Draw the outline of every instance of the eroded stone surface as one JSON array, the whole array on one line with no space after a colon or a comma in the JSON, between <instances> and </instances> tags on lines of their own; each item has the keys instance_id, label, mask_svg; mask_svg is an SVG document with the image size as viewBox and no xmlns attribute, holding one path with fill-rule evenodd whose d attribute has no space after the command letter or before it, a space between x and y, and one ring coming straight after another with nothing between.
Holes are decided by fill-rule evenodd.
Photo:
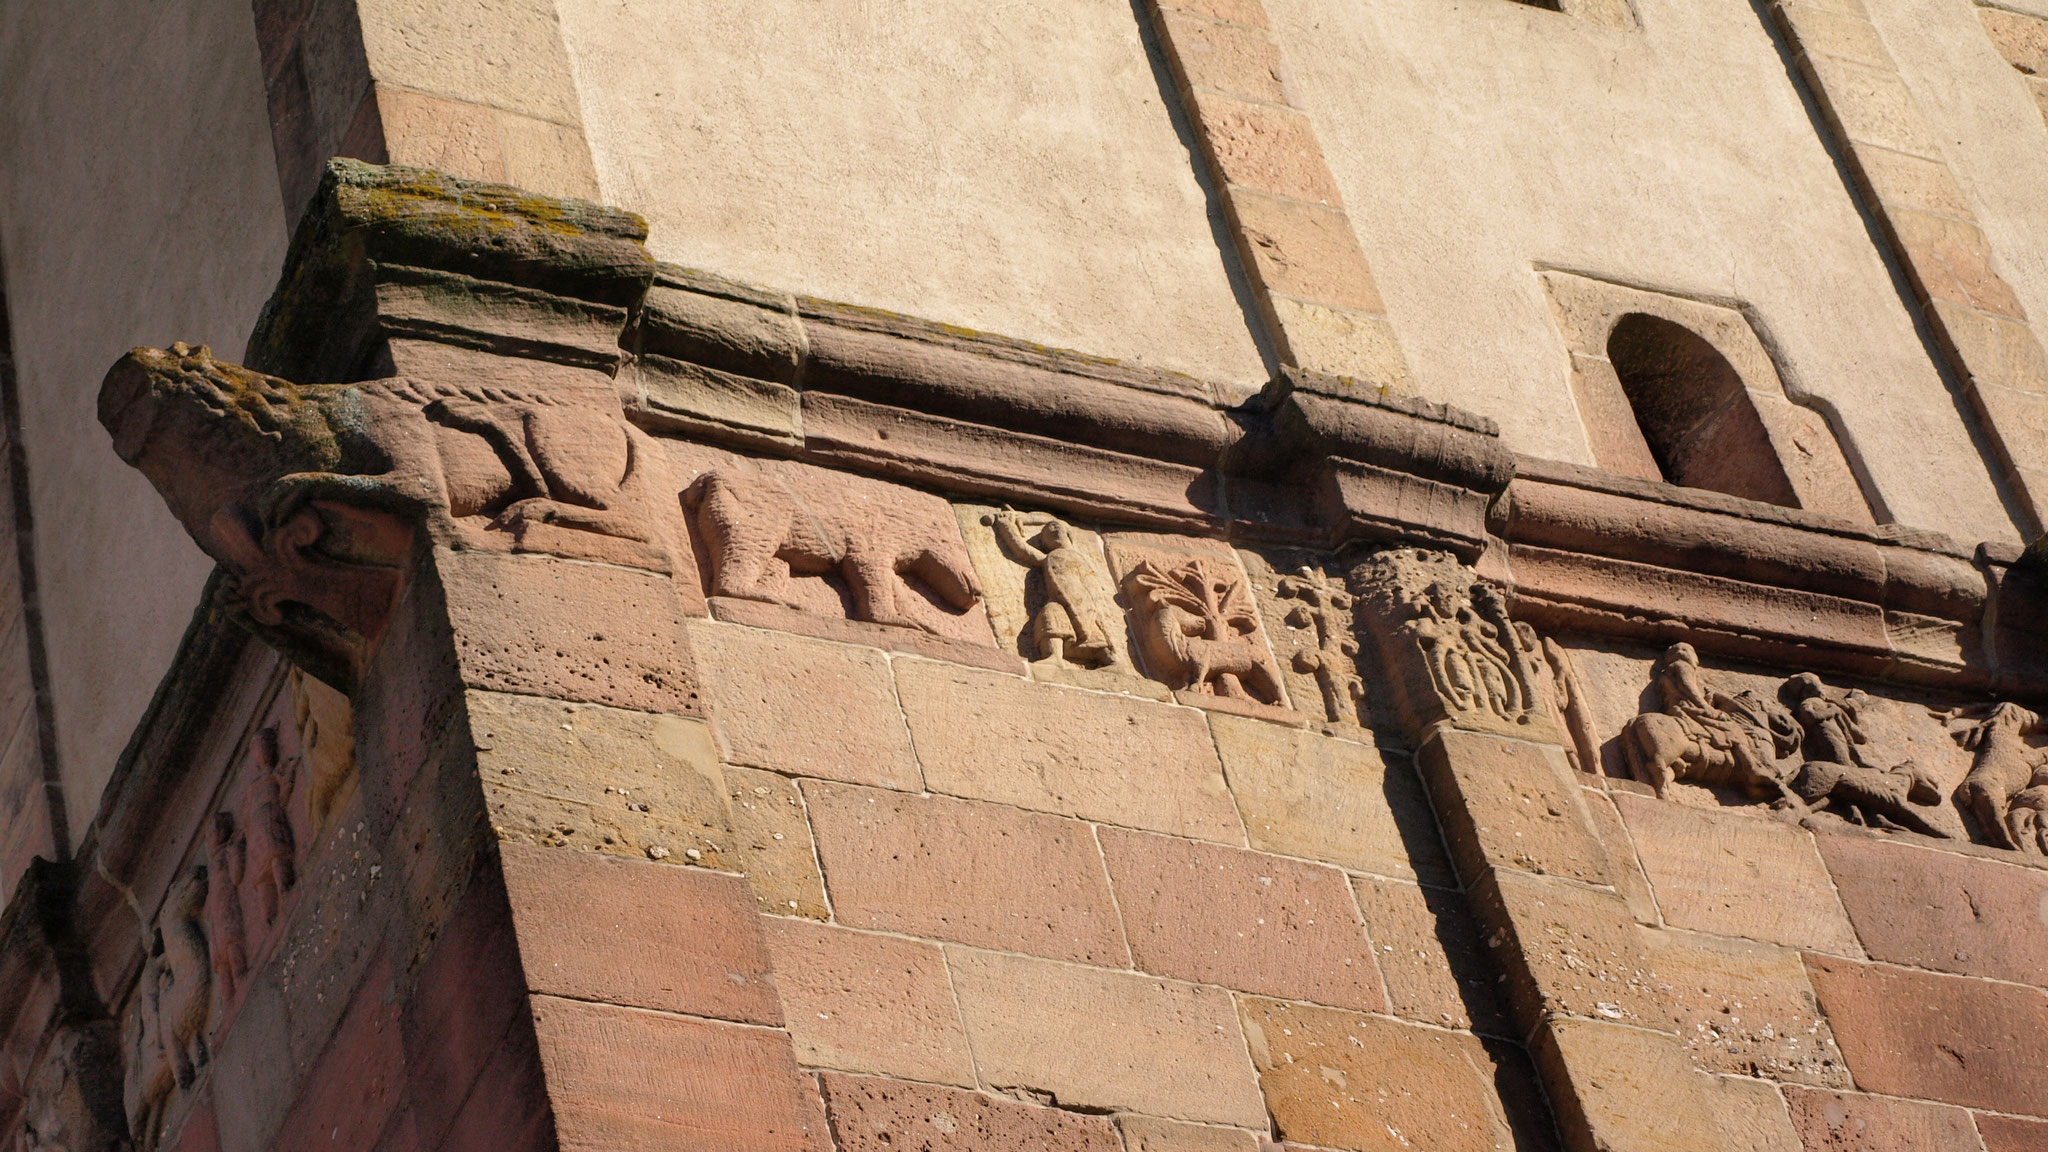
<instances>
[{"instance_id":1,"label":"eroded stone surface","mask_svg":"<svg viewBox=\"0 0 2048 1152\"><path fill-rule=\"evenodd\" d=\"M1661 995L1674 1012L1679 1038L1698 1065L1710 1071L1831 1087L1847 1087L1848 1071L1816 1001L1797 953L1772 947L1667 930L1642 933Z\"/></svg>"},{"instance_id":2,"label":"eroded stone surface","mask_svg":"<svg viewBox=\"0 0 2048 1152\"><path fill-rule=\"evenodd\" d=\"M801 1064L974 1087L974 1072L941 949L935 944L782 918L767 918L763 924L790 1033Z\"/></svg>"},{"instance_id":3,"label":"eroded stone surface","mask_svg":"<svg viewBox=\"0 0 2048 1152\"><path fill-rule=\"evenodd\" d=\"M1116 1131L1107 1118L1000 1099L983 1094L863 1076L828 1073L821 1077L826 1106L842 1152L992 1152L1022 1148L1043 1149L1047 1152L1122 1152Z\"/></svg>"},{"instance_id":4,"label":"eroded stone surface","mask_svg":"<svg viewBox=\"0 0 2048 1152\"><path fill-rule=\"evenodd\" d=\"M821 920L828 918L822 879L802 798L795 782L773 773L729 765L723 771L728 786L732 827L745 861L745 872L763 912Z\"/></svg>"},{"instance_id":5,"label":"eroded stone surface","mask_svg":"<svg viewBox=\"0 0 2048 1152\"><path fill-rule=\"evenodd\" d=\"M1228 995L1222 991L1151 977L951 947L946 949L981 1081L991 1087L1069 1106L1138 1111L1155 1116L1263 1128L1266 1114Z\"/></svg>"},{"instance_id":6,"label":"eroded stone surface","mask_svg":"<svg viewBox=\"0 0 2048 1152\"><path fill-rule=\"evenodd\" d=\"M1506 1150L1517 1146L1507 1113L1494 1090L1494 1059L1476 1038L1356 1014L1247 997L1239 1003L1245 1032L1277 1134L1286 1141L1367 1152L1418 1147L1451 1150Z\"/></svg>"}]
</instances>

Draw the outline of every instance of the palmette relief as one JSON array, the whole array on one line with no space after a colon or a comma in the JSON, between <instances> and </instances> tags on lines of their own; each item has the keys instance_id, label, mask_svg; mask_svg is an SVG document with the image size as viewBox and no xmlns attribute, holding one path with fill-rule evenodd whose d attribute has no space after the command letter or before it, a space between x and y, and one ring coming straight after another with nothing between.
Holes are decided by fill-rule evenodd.
<instances>
[{"instance_id":1,"label":"palmette relief","mask_svg":"<svg viewBox=\"0 0 2048 1152\"><path fill-rule=\"evenodd\" d=\"M1320 695L1325 718L1334 723L1357 723L1366 685L1358 670L1359 645L1353 633L1353 599L1349 592L1320 569L1304 565L1294 574L1280 577L1275 583L1275 594L1290 603L1283 618L1294 644L1288 659L1294 671L1312 677Z\"/></svg>"}]
</instances>

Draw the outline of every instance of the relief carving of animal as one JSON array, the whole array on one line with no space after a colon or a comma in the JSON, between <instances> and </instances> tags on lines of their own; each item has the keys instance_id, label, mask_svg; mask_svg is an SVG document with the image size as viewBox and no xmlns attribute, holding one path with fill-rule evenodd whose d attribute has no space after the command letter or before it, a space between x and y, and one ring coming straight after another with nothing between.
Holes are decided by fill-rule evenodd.
<instances>
[{"instance_id":1,"label":"relief carving of animal","mask_svg":"<svg viewBox=\"0 0 2048 1152\"><path fill-rule=\"evenodd\" d=\"M2006 701L1993 705L1983 718L1955 735L1964 748L1975 751L1974 763L1956 793L1957 801L1970 813L1987 839L1996 846L2048 855L2048 760L2048 753L2029 746L2025 737L2043 732L2042 718L2036 713ZM1960 713L1947 713L1942 718L1953 718Z\"/></svg>"},{"instance_id":2,"label":"relief carving of animal","mask_svg":"<svg viewBox=\"0 0 2048 1152\"><path fill-rule=\"evenodd\" d=\"M546 553L667 570L644 515L660 482L648 439L625 421L609 381L594 373L525 366L517 380L448 382L393 379L344 384L299 385L216 359L206 347L175 344L170 350L135 348L112 367L100 389L99 416L121 458L146 474L195 541L225 569L244 614L268 639L322 679L347 689L388 613L417 520L439 536L471 546Z\"/></svg>"},{"instance_id":3,"label":"relief carving of animal","mask_svg":"<svg viewBox=\"0 0 2048 1152\"><path fill-rule=\"evenodd\" d=\"M1633 717L1622 731L1622 748L1633 775L1662 795L1673 782L1683 780L1709 786L1734 787L1753 799L1798 802L1789 789L1788 773L1777 768L1776 760L1796 751L1803 733L1788 708L1748 690L1731 695L1714 690L1706 682L1693 647L1683 643L1672 645L1658 662L1655 675L1660 709Z\"/></svg>"},{"instance_id":4,"label":"relief carving of animal","mask_svg":"<svg viewBox=\"0 0 2048 1152\"><path fill-rule=\"evenodd\" d=\"M1263 631L1241 575L1222 564L1205 558L1194 558L1171 568L1149 559L1138 562L1124 578L1125 591L1140 619L1138 634L1148 668L1178 689L1277 706L1284 700L1279 669L1267 649Z\"/></svg>"},{"instance_id":5,"label":"relief carving of animal","mask_svg":"<svg viewBox=\"0 0 2048 1152\"><path fill-rule=\"evenodd\" d=\"M710 556L709 594L800 607L789 590L791 577L832 575L843 579L853 598L853 618L876 623L937 631L918 611L923 598L904 583L914 578L952 612L963 613L978 603L982 592L951 518L934 517L915 505L913 496L876 482L840 477L820 483L794 470L723 466L703 474L682 496Z\"/></svg>"},{"instance_id":6,"label":"relief carving of animal","mask_svg":"<svg viewBox=\"0 0 2048 1152\"><path fill-rule=\"evenodd\" d=\"M209 887L208 868L202 864L193 866L172 888L165 901L140 978L128 1031L131 1041L124 1098L132 1128L147 1142L155 1140L174 1090L190 1087L209 1059L208 1029L212 1008L212 966L206 927Z\"/></svg>"}]
</instances>

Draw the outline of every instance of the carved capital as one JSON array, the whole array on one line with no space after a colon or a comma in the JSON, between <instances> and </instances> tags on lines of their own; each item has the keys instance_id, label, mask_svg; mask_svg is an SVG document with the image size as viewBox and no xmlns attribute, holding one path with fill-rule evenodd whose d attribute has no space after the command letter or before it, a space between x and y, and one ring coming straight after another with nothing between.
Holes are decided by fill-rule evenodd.
<instances>
[{"instance_id":1,"label":"carved capital","mask_svg":"<svg viewBox=\"0 0 2048 1152\"><path fill-rule=\"evenodd\" d=\"M1560 738L1538 686L1534 650L1508 617L1504 598L1450 553L1405 547L1374 551L1350 569L1349 582L1357 601L1356 613L1374 640L1385 673L1396 692L1405 728L1418 739L1439 723L1538 741L1557 742Z\"/></svg>"},{"instance_id":2,"label":"carved capital","mask_svg":"<svg viewBox=\"0 0 2048 1152\"><path fill-rule=\"evenodd\" d=\"M606 376L559 365L475 355L473 379L389 379L343 384L301 385L218 360L205 346L133 350L111 369L101 390L99 413L121 457L147 475L197 544L221 565L232 585L231 610L293 662L329 683L352 690L385 627L420 529L452 547L543 553L667 571L670 547L652 502L661 486L658 459L646 436L628 424Z\"/></svg>"}]
</instances>

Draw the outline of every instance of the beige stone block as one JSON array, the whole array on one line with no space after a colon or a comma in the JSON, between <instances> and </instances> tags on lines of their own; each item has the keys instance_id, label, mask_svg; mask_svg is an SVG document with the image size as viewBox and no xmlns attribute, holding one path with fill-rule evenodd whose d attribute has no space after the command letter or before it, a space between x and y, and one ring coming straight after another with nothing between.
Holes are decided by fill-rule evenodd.
<instances>
[{"instance_id":1,"label":"beige stone block","mask_svg":"<svg viewBox=\"0 0 2048 1152\"><path fill-rule=\"evenodd\" d=\"M1946 163L1870 145L1856 150L1855 161L1886 209L1896 207L1960 219L1972 219L1973 214L1963 193Z\"/></svg>"},{"instance_id":2,"label":"beige stone block","mask_svg":"<svg viewBox=\"0 0 2048 1152\"><path fill-rule=\"evenodd\" d=\"M709 733L702 721L473 690L467 694L471 735L477 747L478 770L494 831L501 839L734 870L740 866L727 805L726 783Z\"/></svg>"},{"instance_id":3,"label":"beige stone block","mask_svg":"<svg viewBox=\"0 0 2048 1152\"><path fill-rule=\"evenodd\" d=\"M1802 1144L1792 1124L1783 1095L1775 1084L1742 1078L1717 1076L1709 1078L1706 1095L1728 1152L1802 1152Z\"/></svg>"},{"instance_id":4,"label":"beige stone block","mask_svg":"<svg viewBox=\"0 0 2048 1152\"><path fill-rule=\"evenodd\" d=\"M974 1072L943 955L938 945L771 916L762 921L784 1012L799 1064L975 1087Z\"/></svg>"},{"instance_id":5,"label":"beige stone block","mask_svg":"<svg viewBox=\"0 0 2048 1152\"><path fill-rule=\"evenodd\" d=\"M1872 144L1934 160L1942 159L1938 137L1896 70L1877 68L1819 55L1810 55L1805 59L1820 82L1826 105L1833 110L1850 139L1859 145Z\"/></svg>"},{"instance_id":6,"label":"beige stone block","mask_svg":"<svg viewBox=\"0 0 2048 1152\"><path fill-rule=\"evenodd\" d=\"M1928 214L1909 209L1888 207L1886 213L1924 290L1933 298L1968 304L1980 311L2023 321L2025 313L2009 285L1991 268L1991 246L1981 230L1970 221Z\"/></svg>"},{"instance_id":7,"label":"beige stone block","mask_svg":"<svg viewBox=\"0 0 2048 1152\"><path fill-rule=\"evenodd\" d=\"M1294 109L1249 101L1216 93L1200 92L1193 101L1197 131L1216 169L1219 183L1342 209L1341 198L1308 116Z\"/></svg>"},{"instance_id":8,"label":"beige stone block","mask_svg":"<svg viewBox=\"0 0 2048 1152\"><path fill-rule=\"evenodd\" d=\"M1266 1127L1266 1112L1229 996L1220 990L1150 977L949 946L947 955L981 1082L994 1089L1048 1096L1065 1106L1142 1112L1154 1116L1257 1128Z\"/></svg>"},{"instance_id":9,"label":"beige stone block","mask_svg":"<svg viewBox=\"0 0 2048 1152\"><path fill-rule=\"evenodd\" d=\"M773 773L729 764L722 770L729 790L731 821L748 880L753 888L763 912L825 921L829 916L813 840L800 792L795 782Z\"/></svg>"},{"instance_id":10,"label":"beige stone block","mask_svg":"<svg viewBox=\"0 0 2048 1152\"><path fill-rule=\"evenodd\" d=\"M1562 9L1570 16L1619 31L1632 31L1640 26L1629 0L1562 0Z\"/></svg>"},{"instance_id":11,"label":"beige stone block","mask_svg":"<svg viewBox=\"0 0 2048 1152\"><path fill-rule=\"evenodd\" d=\"M1618 1024L1559 1018L1539 1029L1532 1046L1568 1147L1655 1152L1726 1152L1710 1107L1706 1079L1694 1070L1673 1037Z\"/></svg>"},{"instance_id":12,"label":"beige stone block","mask_svg":"<svg viewBox=\"0 0 2048 1152\"><path fill-rule=\"evenodd\" d=\"M1470 900L1481 924L1493 930L1486 940L1506 978L1503 986L1519 1020L1528 1021L1562 1014L1670 1032L1674 1026L1661 997L1640 932L1619 897L1608 891L1507 869L1495 869L1471 888Z\"/></svg>"},{"instance_id":13,"label":"beige stone block","mask_svg":"<svg viewBox=\"0 0 2048 1152\"><path fill-rule=\"evenodd\" d=\"M544 195L592 200L603 199L591 153L581 128L500 110L495 118L500 150L509 184Z\"/></svg>"},{"instance_id":14,"label":"beige stone block","mask_svg":"<svg viewBox=\"0 0 2048 1152\"><path fill-rule=\"evenodd\" d=\"M1162 37L1184 83L1195 89L1209 89L1252 100L1275 104L1286 104L1279 48L1265 33L1238 23L1220 22L1164 5L1159 10Z\"/></svg>"},{"instance_id":15,"label":"beige stone block","mask_svg":"<svg viewBox=\"0 0 2048 1152\"><path fill-rule=\"evenodd\" d=\"M1859 957L1863 955L1808 831L1765 815L1741 810L1707 810L1620 792L1613 797L1635 841L1639 857L1665 919L1671 926Z\"/></svg>"},{"instance_id":16,"label":"beige stone block","mask_svg":"<svg viewBox=\"0 0 2048 1152\"><path fill-rule=\"evenodd\" d=\"M1834 1087L1847 1087L1848 1072L1796 951L1672 930L1642 933L1661 994L1673 1010L1680 1040L1697 1064L1706 1071Z\"/></svg>"},{"instance_id":17,"label":"beige stone block","mask_svg":"<svg viewBox=\"0 0 2048 1152\"><path fill-rule=\"evenodd\" d=\"M1364 1152L1398 1152L1418 1148L1478 1151L1518 1147L1507 1111L1495 1090L1494 1058L1476 1037L1335 1010L1248 997L1239 1003L1246 1038L1276 1132L1283 1141Z\"/></svg>"},{"instance_id":18,"label":"beige stone block","mask_svg":"<svg viewBox=\"0 0 2048 1152\"><path fill-rule=\"evenodd\" d=\"M1795 29L1801 46L1807 52L1824 54L1840 59L1881 68L1894 68L1894 62L1873 25L1864 16L1804 3L1784 3L1780 5Z\"/></svg>"},{"instance_id":19,"label":"beige stone block","mask_svg":"<svg viewBox=\"0 0 2048 1152\"><path fill-rule=\"evenodd\" d=\"M1422 748L1416 760L1442 814L1446 839L1462 874L1475 878L1491 867L1567 877L1592 884L1611 883L1608 850L1595 838L1576 774L1558 746L1442 727Z\"/></svg>"},{"instance_id":20,"label":"beige stone block","mask_svg":"<svg viewBox=\"0 0 2048 1152\"><path fill-rule=\"evenodd\" d=\"M1933 301L1934 315L1960 355L1971 378L1981 383L2034 392L2048 391L2048 355L2031 326L2023 321L1988 314L1956 302L1938 299Z\"/></svg>"},{"instance_id":21,"label":"beige stone block","mask_svg":"<svg viewBox=\"0 0 2048 1152\"><path fill-rule=\"evenodd\" d=\"M1182 10L1216 20L1261 29L1269 28L1268 19L1261 0L1156 0L1158 7Z\"/></svg>"},{"instance_id":22,"label":"beige stone block","mask_svg":"<svg viewBox=\"0 0 2048 1152\"><path fill-rule=\"evenodd\" d=\"M1386 310L1347 214L1337 207L1268 195L1246 188L1233 188L1225 203L1239 230L1239 243L1260 286L1266 291L1358 312L1381 314Z\"/></svg>"},{"instance_id":23,"label":"beige stone block","mask_svg":"<svg viewBox=\"0 0 2048 1152\"><path fill-rule=\"evenodd\" d=\"M904 710L931 790L1128 826L1238 844L1244 836L1200 712L1152 702L1055 686L934 662L902 660L895 667Z\"/></svg>"},{"instance_id":24,"label":"beige stone block","mask_svg":"<svg viewBox=\"0 0 2048 1152\"><path fill-rule=\"evenodd\" d=\"M2030 77L2048 72L2048 21L2033 15L1987 5L1975 5L1975 11L1987 34L2001 55L2017 70Z\"/></svg>"},{"instance_id":25,"label":"beige stone block","mask_svg":"<svg viewBox=\"0 0 2048 1152\"><path fill-rule=\"evenodd\" d=\"M1408 758L1364 744L1246 718L1213 714L1209 719L1226 776L1252 846L1265 851L1323 861L1357 871L1455 885L1427 798Z\"/></svg>"},{"instance_id":26,"label":"beige stone block","mask_svg":"<svg viewBox=\"0 0 2048 1152\"><path fill-rule=\"evenodd\" d=\"M845 924L1120 967L1129 960L1108 879L1090 826L1076 821L992 804L811 782L804 789L836 920Z\"/></svg>"},{"instance_id":27,"label":"beige stone block","mask_svg":"<svg viewBox=\"0 0 2048 1152\"><path fill-rule=\"evenodd\" d=\"M365 55L377 81L516 112L566 125L581 124L578 95L552 0L502 0L486 5L447 4L417 0L357 0Z\"/></svg>"},{"instance_id":28,"label":"beige stone block","mask_svg":"<svg viewBox=\"0 0 2048 1152\"><path fill-rule=\"evenodd\" d=\"M1348 378L1406 394L1414 390L1408 366L1390 322L1382 315L1330 308L1317 303L1269 293L1267 301L1291 364Z\"/></svg>"},{"instance_id":29,"label":"beige stone block","mask_svg":"<svg viewBox=\"0 0 2048 1152\"><path fill-rule=\"evenodd\" d=\"M1260 1152L1261 1144L1259 1136L1245 1129L1180 1122L1133 1114L1124 1114L1117 1117L1116 1122L1124 1141L1125 1152Z\"/></svg>"},{"instance_id":30,"label":"beige stone block","mask_svg":"<svg viewBox=\"0 0 2048 1152\"><path fill-rule=\"evenodd\" d=\"M993 1152L998 1149L1031 1149L1035 1152L1121 1152L1121 1144L1109 1118L1008 1100L986 1094L871 1077L826 1073L819 1078L839 1152Z\"/></svg>"},{"instance_id":31,"label":"beige stone block","mask_svg":"<svg viewBox=\"0 0 2048 1152\"><path fill-rule=\"evenodd\" d=\"M1398 1015L1436 1025L1497 1036L1520 1035L1504 1014L1499 994L1498 969L1481 944L1479 928L1462 893L1391 880L1357 878L1353 885L1385 984L1392 1011Z\"/></svg>"},{"instance_id":32,"label":"beige stone block","mask_svg":"<svg viewBox=\"0 0 2048 1152\"><path fill-rule=\"evenodd\" d=\"M1635 853L1633 843L1610 797L1602 787L1583 787L1580 794L1597 836L1607 850L1610 864L1609 876L1618 893L1624 898L1632 916L1641 924L1654 926L1660 923L1654 897Z\"/></svg>"},{"instance_id":33,"label":"beige stone block","mask_svg":"<svg viewBox=\"0 0 2048 1152\"><path fill-rule=\"evenodd\" d=\"M1369 1011L1384 1010L1387 1001L1345 875L1336 869L1234 848L1104 827L1097 832L1136 967L1152 973L1258 993Z\"/></svg>"},{"instance_id":34,"label":"beige stone block","mask_svg":"<svg viewBox=\"0 0 2048 1152\"><path fill-rule=\"evenodd\" d=\"M790 774L912 790L920 788L920 778L909 735L897 703L887 658L875 650L732 626L692 621L688 633L701 665L715 725L731 762Z\"/></svg>"}]
</instances>

